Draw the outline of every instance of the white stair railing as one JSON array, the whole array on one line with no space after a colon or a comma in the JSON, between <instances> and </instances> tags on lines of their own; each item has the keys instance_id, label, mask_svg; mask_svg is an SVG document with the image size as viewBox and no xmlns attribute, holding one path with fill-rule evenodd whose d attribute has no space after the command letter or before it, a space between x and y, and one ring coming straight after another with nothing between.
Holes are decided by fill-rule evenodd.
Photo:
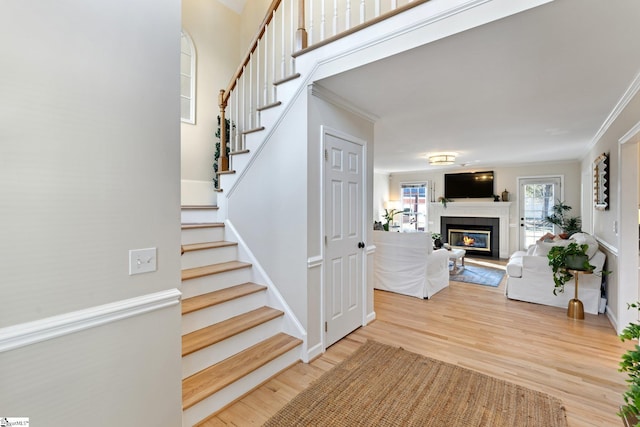
<instances>
[{"instance_id":1,"label":"white stair railing","mask_svg":"<svg viewBox=\"0 0 640 427\"><path fill-rule=\"evenodd\" d=\"M295 76L295 55L352 32L371 23L402 12L430 0L273 0L245 56L226 89L220 91L219 100L221 123L221 147L228 145L230 153L245 150L244 134L260 129L259 111L277 104L277 84ZM229 171L229 161L226 150L220 150L219 171ZM227 120L230 126L228 140L226 130Z\"/></svg>"}]
</instances>

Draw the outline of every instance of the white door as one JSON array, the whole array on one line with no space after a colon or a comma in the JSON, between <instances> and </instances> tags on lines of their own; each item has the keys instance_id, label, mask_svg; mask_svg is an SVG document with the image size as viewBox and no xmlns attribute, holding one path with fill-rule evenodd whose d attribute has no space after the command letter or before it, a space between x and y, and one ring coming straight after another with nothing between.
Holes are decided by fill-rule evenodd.
<instances>
[{"instance_id":1,"label":"white door","mask_svg":"<svg viewBox=\"0 0 640 427\"><path fill-rule=\"evenodd\" d=\"M363 146L332 134L325 133L325 257L324 270L325 324L325 347L331 345L361 325L363 317L362 295L363 289L363 258L365 245L362 238L363 230Z\"/></svg>"},{"instance_id":2,"label":"white door","mask_svg":"<svg viewBox=\"0 0 640 427\"><path fill-rule=\"evenodd\" d=\"M548 232L555 233L553 225L546 224L545 218L552 213L551 208L557 201L561 199L560 189L561 181L561 177L541 177L539 178L525 178L519 179L519 198L520 236L520 248L524 249L533 244L542 236Z\"/></svg>"}]
</instances>

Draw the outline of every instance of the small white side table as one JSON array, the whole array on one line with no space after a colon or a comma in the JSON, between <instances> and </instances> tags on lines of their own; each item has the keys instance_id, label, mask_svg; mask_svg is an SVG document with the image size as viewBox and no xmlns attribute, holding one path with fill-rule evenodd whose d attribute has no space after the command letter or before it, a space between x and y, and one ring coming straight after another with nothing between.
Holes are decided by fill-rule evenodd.
<instances>
[{"instance_id":1,"label":"small white side table","mask_svg":"<svg viewBox=\"0 0 640 427\"><path fill-rule=\"evenodd\" d=\"M449 259L453 261L453 267L450 271L451 274L457 274L460 270L464 269L464 259L466 252L464 249L451 249L449 255ZM460 260L460 266L458 266L458 260Z\"/></svg>"}]
</instances>

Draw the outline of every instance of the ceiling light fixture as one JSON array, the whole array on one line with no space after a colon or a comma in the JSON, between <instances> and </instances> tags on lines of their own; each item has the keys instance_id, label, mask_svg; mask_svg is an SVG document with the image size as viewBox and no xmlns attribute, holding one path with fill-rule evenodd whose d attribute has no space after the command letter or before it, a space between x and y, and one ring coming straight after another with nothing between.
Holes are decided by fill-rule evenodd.
<instances>
[{"instance_id":1,"label":"ceiling light fixture","mask_svg":"<svg viewBox=\"0 0 640 427\"><path fill-rule=\"evenodd\" d=\"M429 155L428 160L430 165L438 166L445 165L451 165L455 163L455 155L451 154L438 154L430 156Z\"/></svg>"}]
</instances>

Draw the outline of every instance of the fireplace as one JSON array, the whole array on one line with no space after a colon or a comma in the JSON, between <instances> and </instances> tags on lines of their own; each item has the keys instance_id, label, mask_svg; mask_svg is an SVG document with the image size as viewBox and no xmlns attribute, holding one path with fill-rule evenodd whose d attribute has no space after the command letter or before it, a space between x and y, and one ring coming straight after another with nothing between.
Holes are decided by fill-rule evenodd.
<instances>
[{"instance_id":1,"label":"fireplace","mask_svg":"<svg viewBox=\"0 0 640 427\"><path fill-rule=\"evenodd\" d=\"M500 225L499 218L479 217L447 217L443 216L441 219L441 228L443 241L449 243L452 247L466 250L467 255L480 256L495 258L499 258L500 254Z\"/></svg>"},{"instance_id":2,"label":"fireplace","mask_svg":"<svg viewBox=\"0 0 640 427\"><path fill-rule=\"evenodd\" d=\"M447 239L450 245L454 248L486 252L491 253L491 230L474 230L449 228L447 233L448 237Z\"/></svg>"}]
</instances>

